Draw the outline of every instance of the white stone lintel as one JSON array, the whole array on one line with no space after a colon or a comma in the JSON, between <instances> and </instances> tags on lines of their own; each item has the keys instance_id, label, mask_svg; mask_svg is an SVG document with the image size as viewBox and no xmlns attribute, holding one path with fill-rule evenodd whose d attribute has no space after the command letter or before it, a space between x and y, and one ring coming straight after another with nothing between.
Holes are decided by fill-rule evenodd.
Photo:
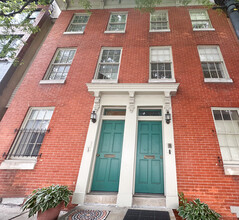
<instances>
[{"instance_id":1,"label":"white stone lintel","mask_svg":"<svg viewBox=\"0 0 239 220\"><path fill-rule=\"evenodd\" d=\"M147 93L162 94L166 94L175 95L178 89L179 85L179 83L172 83L156 84L152 84L144 83L146 84L134 83L130 83L110 84L101 84L90 83L86 84L88 88L88 91L92 93L93 95L96 91L100 91L102 93L110 93L108 94L117 93L128 93L132 92L139 93Z\"/></svg>"}]
</instances>

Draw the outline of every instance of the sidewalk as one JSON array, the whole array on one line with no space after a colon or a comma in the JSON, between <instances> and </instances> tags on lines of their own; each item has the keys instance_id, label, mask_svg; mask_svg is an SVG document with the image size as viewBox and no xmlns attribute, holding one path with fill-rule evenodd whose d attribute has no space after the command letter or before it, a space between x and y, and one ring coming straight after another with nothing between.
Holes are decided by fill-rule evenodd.
<instances>
[{"instance_id":1,"label":"sidewalk","mask_svg":"<svg viewBox=\"0 0 239 220\"><path fill-rule=\"evenodd\" d=\"M23 198L19 198L19 199L14 198L12 199L3 199L2 203L0 203L0 220L37 220L37 215L34 216L30 218L28 218L28 212L24 211L25 212L22 212L21 207L22 201L23 203ZM123 220L124 217L128 209L129 208L115 207L117 206L107 205L103 205L89 204L91 205L78 206L74 208L68 212L62 211L61 212L58 218L58 220L67 220L69 215L76 210L104 210L111 211L106 219L107 220ZM170 220L175 220L174 214L172 210L170 209L145 206L147 207L134 207L130 209L134 209L148 210L161 211L168 211L170 216Z\"/></svg>"}]
</instances>

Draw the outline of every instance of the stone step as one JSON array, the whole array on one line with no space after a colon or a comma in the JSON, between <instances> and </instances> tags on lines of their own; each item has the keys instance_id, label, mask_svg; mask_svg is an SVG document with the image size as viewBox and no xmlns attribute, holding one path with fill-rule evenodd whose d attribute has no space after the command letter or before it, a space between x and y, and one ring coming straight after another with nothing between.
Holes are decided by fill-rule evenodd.
<instances>
[{"instance_id":1,"label":"stone step","mask_svg":"<svg viewBox=\"0 0 239 220\"><path fill-rule=\"evenodd\" d=\"M97 204L112 205L116 205L117 198L117 194L107 194L103 195L95 194L87 194L85 198L85 204Z\"/></svg>"},{"instance_id":2,"label":"stone step","mask_svg":"<svg viewBox=\"0 0 239 220\"><path fill-rule=\"evenodd\" d=\"M159 197L147 197L141 196L143 197L134 196L133 199L133 207L154 207L161 208L159 207L165 208L166 206L166 198L161 196Z\"/></svg>"}]
</instances>

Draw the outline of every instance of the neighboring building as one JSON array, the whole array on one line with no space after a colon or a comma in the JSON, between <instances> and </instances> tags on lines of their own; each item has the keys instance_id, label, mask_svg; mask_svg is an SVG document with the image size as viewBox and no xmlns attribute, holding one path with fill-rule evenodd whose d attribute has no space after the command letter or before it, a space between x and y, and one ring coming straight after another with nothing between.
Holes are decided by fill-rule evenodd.
<instances>
[{"instance_id":1,"label":"neighboring building","mask_svg":"<svg viewBox=\"0 0 239 220\"><path fill-rule=\"evenodd\" d=\"M31 34L18 30L13 33L12 37L0 42L0 53L5 48L18 48L16 57L18 61L14 64L12 59L8 58L4 52L0 57L0 122L4 115L12 99L20 85L31 62L48 33L52 26L55 18L49 14L49 7L39 7L36 11L32 13L28 13L16 14L12 22L14 26L15 25L26 19L30 19L32 24L37 25L42 29L36 34ZM56 18L58 10L54 4L54 15ZM3 30L0 25L0 34L4 34Z\"/></svg>"},{"instance_id":2,"label":"neighboring building","mask_svg":"<svg viewBox=\"0 0 239 220\"><path fill-rule=\"evenodd\" d=\"M239 215L239 76L238 68L239 54L239 44L230 23L225 14L220 14L216 11L206 9L201 6L180 6L174 1L164 1L153 14L142 13L134 9L133 1L117 1L108 0L95 2L90 14L78 8L75 2L60 6L62 11L34 60L0 124L0 152L3 156L0 167L0 197L23 197L36 188L52 184L64 184L74 190L73 203L78 204L103 202L120 206L145 205L145 197L148 204L170 208L178 208L178 192L184 192L186 197L190 199L199 198L226 219L237 219Z\"/></svg>"}]
</instances>

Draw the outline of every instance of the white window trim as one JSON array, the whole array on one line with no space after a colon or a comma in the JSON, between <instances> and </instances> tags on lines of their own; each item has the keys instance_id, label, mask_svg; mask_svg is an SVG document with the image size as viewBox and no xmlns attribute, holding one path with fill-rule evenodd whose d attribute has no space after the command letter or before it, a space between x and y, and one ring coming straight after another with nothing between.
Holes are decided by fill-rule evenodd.
<instances>
[{"instance_id":1,"label":"white window trim","mask_svg":"<svg viewBox=\"0 0 239 220\"><path fill-rule=\"evenodd\" d=\"M51 73L50 71L52 66L53 65L57 55L58 55L59 50L63 49L65 50L70 49L75 50L75 52L72 62L69 66L71 67L72 64L77 50L76 48L57 48L51 61L46 72L46 73L43 78L39 83L42 84L62 84L64 83L67 77L67 75L65 79L60 80L54 80L48 79ZM67 74L68 76L69 71ZM46 82L47 80L48 82L48 83ZM62 81L64 80L64 82ZM70 72L70 69L69 70Z\"/></svg>"},{"instance_id":2,"label":"white window trim","mask_svg":"<svg viewBox=\"0 0 239 220\"><path fill-rule=\"evenodd\" d=\"M97 66L94 77L92 80L92 83L118 83L118 79L120 70L121 61L123 48L121 47L102 47L100 53L97 64ZM104 50L121 50L119 62L119 66L117 75L117 79L112 79L106 80L108 79L98 79L98 75L100 66L100 61Z\"/></svg>"},{"instance_id":3,"label":"white window trim","mask_svg":"<svg viewBox=\"0 0 239 220\"><path fill-rule=\"evenodd\" d=\"M87 26L88 23L90 18L90 14L84 13L75 13L72 17L70 22L69 25L68 24L66 31L62 34L84 34L84 31L79 31L75 32L71 31L67 31L72 23L75 16L88 16L89 17L87 23L85 25Z\"/></svg>"},{"instance_id":4,"label":"white window trim","mask_svg":"<svg viewBox=\"0 0 239 220\"><path fill-rule=\"evenodd\" d=\"M12 157L7 159L6 159L2 162L0 166L0 170L3 169L9 169L30 170L34 169L35 166L37 162L37 157L28 157L30 158L24 157ZM23 122L20 128L21 129L23 129L26 125L31 114L33 110L43 110L41 109L53 110L53 114L54 112L55 107L32 107L30 108L29 108L26 115L23 120ZM15 141L15 139L12 143L11 147ZM19 134L16 134L16 138L17 136ZM12 149L10 148L9 148L10 151ZM49 124L48 127L49 129Z\"/></svg>"},{"instance_id":5,"label":"white window trim","mask_svg":"<svg viewBox=\"0 0 239 220\"><path fill-rule=\"evenodd\" d=\"M151 18L152 14L150 12L150 25L149 32L170 32L169 20L168 11L169 10L156 10L154 13L166 12L167 16L167 20L168 28L166 29L156 30L152 30L151 27Z\"/></svg>"},{"instance_id":6,"label":"white window trim","mask_svg":"<svg viewBox=\"0 0 239 220\"><path fill-rule=\"evenodd\" d=\"M223 161L223 164L225 175L239 175L239 159L238 161L232 160L230 161ZM222 107L212 107L211 110L212 116L214 123L215 129L216 131L216 126L214 117L213 112L213 110L237 110L239 113L239 108ZM217 136L218 144L220 148L221 156L222 156L221 148L219 142L218 137L218 133ZM217 134L217 131L216 132Z\"/></svg>"},{"instance_id":7,"label":"white window trim","mask_svg":"<svg viewBox=\"0 0 239 220\"><path fill-rule=\"evenodd\" d=\"M221 48L217 45L199 45L198 47L197 45L199 60L200 58L200 63L203 62L207 62L205 61L201 61L201 59L199 53L199 49L202 48L217 48L218 53L220 58L220 62L222 62L222 66L225 76L225 78L205 78L204 75L202 68L201 69L203 74L204 80L204 82L208 82L212 83L210 82L221 83L232 83L233 81L230 77L228 73L226 65L221 52L220 49Z\"/></svg>"},{"instance_id":8,"label":"white window trim","mask_svg":"<svg viewBox=\"0 0 239 220\"><path fill-rule=\"evenodd\" d=\"M214 78L216 79L212 78L204 78L204 82L207 83L233 83L233 80L229 78Z\"/></svg>"},{"instance_id":9,"label":"white window trim","mask_svg":"<svg viewBox=\"0 0 239 220\"><path fill-rule=\"evenodd\" d=\"M213 27L209 16L207 10L199 9L192 9L194 10L189 10L189 12L191 23L192 25L192 21L197 21L196 20L192 20L191 17L190 11L191 12L201 12L199 11L205 12L210 24L211 28L193 28L193 31L215 31L215 29Z\"/></svg>"},{"instance_id":10,"label":"white window trim","mask_svg":"<svg viewBox=\"0 0 239 220\"><path fill-rule=\"evenodd\" d=\"M174 67L173 63L172 48L171 46L152 46L154 47L150 47L149 56L149 78L148 83L159 83L166 82L164 83L172 82L176 82L174 75ZM164 49L162 48L167 48L168 50L168 47L170 51L171 67L171 72L172 78L170 79L151 79L151 50L154 49Z\"/></svg>"},{"instance_id":11,"label":"white window trim","mask_svg":"<svg viewBox=\"0 0 239 220\"><path fill-rule=\"evenodd\" d=\"M126 29L128 14L128 12L111 12L108 22L106 31L103 32L105 33L125 33ZM109 28L111 17L112 15L116 15L114 14L119 14L126 15L125 27L124 30L120 31L110 31L108 30Z\"/></svg>"},{"instance_id":12,"label":"white window trim","mask_svg":"<svg viewBox=\"0 0 239 220\"><path fill-rule=\"evenodd\" d=\"M42 80L38 83L41 84L43 85L44 84L64 84L65 83L65 79L61 79L63 80Z\"/></svg>"}]
</instances>

